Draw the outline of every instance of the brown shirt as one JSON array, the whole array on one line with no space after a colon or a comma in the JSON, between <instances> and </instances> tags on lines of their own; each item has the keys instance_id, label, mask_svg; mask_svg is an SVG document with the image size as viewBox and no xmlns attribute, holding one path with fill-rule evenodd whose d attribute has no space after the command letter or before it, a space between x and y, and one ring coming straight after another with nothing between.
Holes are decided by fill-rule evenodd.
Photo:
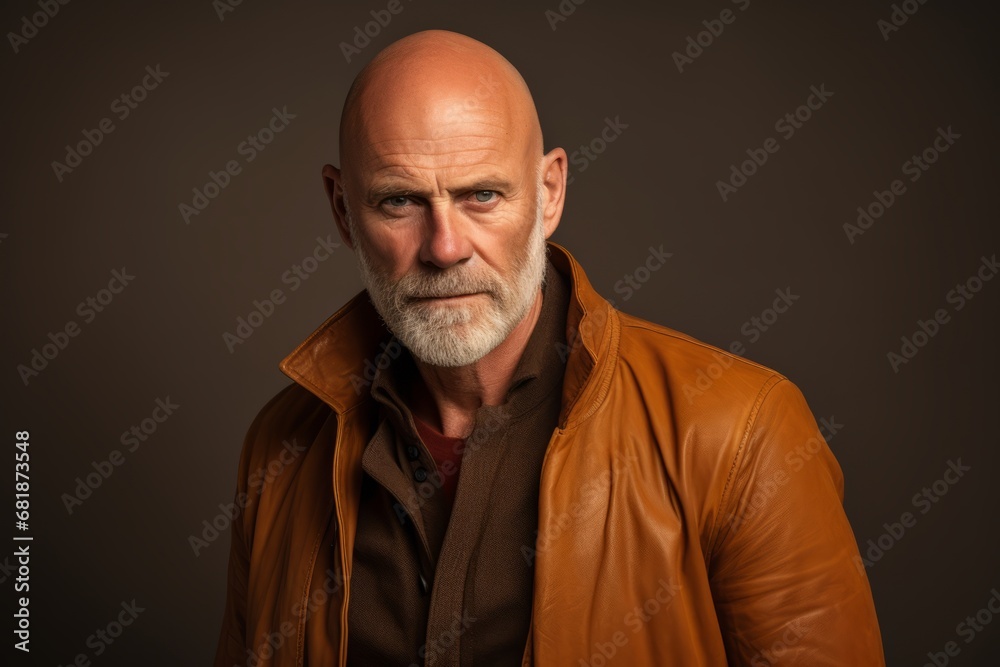
<instances>
[{"instance_id":1,"label":"brown shirt","mask_svg":"<svg viewBox=\"0 0 1000 667\"><path fill-rule=\"evenodd\" d=\"M466 440L460 469L439 469L419 435L405 399L418 370L406 349L388 367L375 373L371 390L381 412L376 429L362 456L363 477L348 615L348 666L392 665L519 666L528 636L532 602L534 549L537 532L538 490L542 460L559 415L565 362L560 352L565 341L569 286L548 260L542 307L503 405L479 407L472 432ZM450 510L441 488L448 475L458 475L455 500ZM328 621L337 624L336 613Z\"/></svg>"}]
</instances>

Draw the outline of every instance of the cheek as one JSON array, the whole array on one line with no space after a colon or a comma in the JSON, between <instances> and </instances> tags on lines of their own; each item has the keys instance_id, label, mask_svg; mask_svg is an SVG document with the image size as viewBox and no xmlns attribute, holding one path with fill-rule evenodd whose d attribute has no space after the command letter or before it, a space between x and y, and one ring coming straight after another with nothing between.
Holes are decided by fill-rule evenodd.
<instances>
[{"instance_id":1,"label":"cheek","mask_svg":"<svg viewBox=\"0 0 1000 667\"><path fill-rule=\"evenodd\" d=\"M484 252L488 253L485 259L504 277L510 279L516 273L519 263L523 261L528 251L528 245L532 237L531 226L527 225L513 233L509 230L492 236L488 242L488 249L484 248Z\"/></svg>"},{"instance_id":2,"label":"cheek","mask_svg":"<svg viewBox=\"0 0 1000 667\"><path fill-rule=\"evenodd\" d=\"M405 230L380 230L366 236L364 246L373 264L382 271L388 273L388 277L395 282L411 271L413 265L417 260L419 252L419 240Z\"/></svg>"}]
</instances>

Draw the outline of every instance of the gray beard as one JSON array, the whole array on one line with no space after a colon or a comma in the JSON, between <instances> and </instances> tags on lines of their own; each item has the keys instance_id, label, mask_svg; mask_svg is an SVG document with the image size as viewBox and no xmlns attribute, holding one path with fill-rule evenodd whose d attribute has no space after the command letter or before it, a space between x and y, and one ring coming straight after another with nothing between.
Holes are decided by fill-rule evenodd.
<instances>
[{"instance_id":1,"label":"gray beard","mask_svg":"<svg viewBox=\"0 0 1000 667\"><path fill-rule=\"evenodd\" d=\"M371 302L389 329L415 357L427 364L442 367L459 367L474 363L496 348L526 316L545 280L547 249L543 226L543 189L539 186L536 200L534 225L524 255L516 258L510 283L484 262L481 270L471 270L463 264L446 270L404 276L398 283L392 283L374 267L357 231L345 197L346 218L354 241L360 275ZM410 297L431 294L451 294L483 291L487 298L481 295L471 299L474 303L449 304L414 302Z\"/></svg>"}]
</instances>

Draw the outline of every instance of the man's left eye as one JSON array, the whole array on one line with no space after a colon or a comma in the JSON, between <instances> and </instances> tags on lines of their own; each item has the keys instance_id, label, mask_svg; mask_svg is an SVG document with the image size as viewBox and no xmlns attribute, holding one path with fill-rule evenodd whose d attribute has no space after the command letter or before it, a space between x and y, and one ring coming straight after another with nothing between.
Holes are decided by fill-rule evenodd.
<instances>
[{"instance_id":1,"label":"man's left eye","mask_svg":"<svg viewBox=\"0 0 1000 667\"><path fill-rule=\"evenodd\" d=\"M473 194L475 198L478 203L490 203L496 197L497 193L494 191L483 190L485 191L478 191Z\"/></svg>"}]
</instances>

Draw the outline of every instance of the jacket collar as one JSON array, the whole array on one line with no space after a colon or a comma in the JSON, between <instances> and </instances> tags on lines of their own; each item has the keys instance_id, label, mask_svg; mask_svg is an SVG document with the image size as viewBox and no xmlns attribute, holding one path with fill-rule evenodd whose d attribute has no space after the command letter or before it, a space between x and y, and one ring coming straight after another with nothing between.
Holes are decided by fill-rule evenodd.
<instances>
[{"instance_id":1,"label":"jacket collar","mask_svg":"<svg viewBox=\"0 0 1000 667\"><path fill-rule=\"evenodd\" d=\"M371 400L370 385L383 354L393 355L393 348L387 345L392 337L363 289L329 318L279 364L281 371L332 407L339 414L345 414L360 404ZM603 398L602 379L617 355L618 327L617 316L610 304L594 290L579 263L565 248L548 240L549 259L570 285L570 296L566 321L566 346L560 352L567 360L562 406L559 420L561 428L590 414L594 403Z\"/></svg>"}]
</instances>

